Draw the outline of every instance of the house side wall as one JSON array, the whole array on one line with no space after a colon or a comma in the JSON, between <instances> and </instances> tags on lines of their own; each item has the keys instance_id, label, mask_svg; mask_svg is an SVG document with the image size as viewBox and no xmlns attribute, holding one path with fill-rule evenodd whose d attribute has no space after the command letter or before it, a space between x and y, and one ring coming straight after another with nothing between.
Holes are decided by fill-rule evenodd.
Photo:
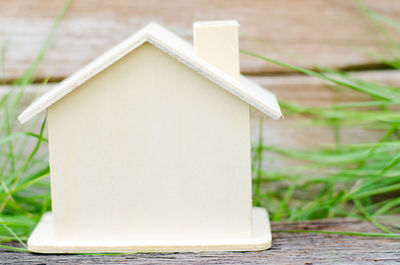
<instances>
[{"instance_id":1,"label":"house side wall","mask_svg":"<svg viewBox=\"0 0 400 265\"><path fill-rule=\"evenodd\" d=\"M251 237L251 179L250 156L250 116L247 104L149 44L145 44L134 51L66 96L48 109L51 182L56 239L90 240L103 239L202 239Z\"/></svg>"}]
</instances>

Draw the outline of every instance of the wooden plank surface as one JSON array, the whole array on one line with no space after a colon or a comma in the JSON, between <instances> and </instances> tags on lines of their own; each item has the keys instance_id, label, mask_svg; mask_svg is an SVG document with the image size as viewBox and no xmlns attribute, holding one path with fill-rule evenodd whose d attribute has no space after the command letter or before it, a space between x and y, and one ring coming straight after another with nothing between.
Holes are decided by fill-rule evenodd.
<instances>
[{"instance_id":1,"label":"wooden plank surface","mask_svg":"<svg viewBox=\"0 0 400 265\"><path fill-rule=\"evenodd\" d=\"M398 264L400 260L400 239L337 235L328 234L274 232L272 249L259 252L216 252L196 253L138 254L116 255L44 255L0 250L0 264L26 264L30 263L41 264L158 264L162 263L171 264L276 264L282 265L287 264ZM351 219L335 219L331 220L294 222L272 222L272 231L302 230L337 231L366 232L379 232L374 226L367 222ZM384 222L399 229L400 216L391 216Z\"/></svg>"},{"instance_id":2,"label":"wooden plank surface","mask_svg":"<svg viewBox=\"0 0 400 265\"><path fill-rule=\"evenodd\" d=\"M272 92L281 100L287 101L292 103L315 107L321 107L333 104L346 103L361 100L368 100L368 97L359 93L346 90L339 90L331 84L318 78L302 75L293 74L291 75L265 76L246 76L258 84ZM396 70L372 70L370 71L364 71L348 72L351 76L374 83L400 87L400 73ZM24 99L22 105L23 108L28 106L37 96L55 87L59 83L55 82L51 82L45 84L37 83L30 85L25 88ZM9 92L12 87L11 85L0 85L0 97Z\"/></svg>"},{"instance_id":3,"label":"wooden plank surface","mask_svg":"<svg viewBox=\"0 0 400 265\"><path fill-rule=\"evenodd\" d=\"M133 1L127 0L81 0L72 2L71 6L56 35L55 40L46 54L38 73L39 79L51 76L54 80L66 77L149 22L154 20L169 26L180 35L191 41L192 22L198 20L237 19L241 25L241 48L265 55L272 58L305 66L318 65L340 68L376 64L365 52L376 50L378 40L370 20L361 12L355 1L341 0L280 0L254 0L250 1L232 0L223 0L219 1L205 0L184 1L142 0ZM63 4L64 0L47 1L43 0L14 0L12 1L0 1L0 43L5 49L5 67L2 71L3 78L10 80L20 76L37 54L56 16ZM275 73L287 70L251 57L243 55L241 59L243 73ZM395 18L400 16L400 2L396 0L362 0L361 2L373 10ZM400 39L398 32L391 33L395 39Z\"/></svg>"},{"instance_id":4,"label":"wooden plank surface","mask_svg":"<svg viewBox=\"0 0 400 265\"><path fill-rule=\"evenodd\" d=\"M341 103L352 102L360 100L367 100L367 97L351 91L341 91L334 87L316 78L300 75L288 75L286 76L254 76L250 78L259 84L268 89L277 95L279 99L302 105L318 107L327 106L336 103ZM334 142L334 131L328 128L312 126L302 127L296 117L286 116L284 111L285 120L273 120L266 117L263 122L263 128L264 143L267 145L276 145L301 148L309 148L317 144L328 144ZM352 73L353 75L363 79L378 83L396 86L400 86L400 76L396 70L387 70L385 71L365 71ZM352 143L376 140L381 137L381 132L374 130L369 130L358 128L343 128L342 139L344 143ZM23 109L39 95L44 92L53 88L58 83L50 83L45 86L38 84L31 85L26 88L22 104ZM253 142L257 141L259 134L259 118L265 116L259 112L253 109L251 124L251 135ZM5 94L10 90L10 86L0 86L0 97ZM301 135L297 132L301 130Z\"/></svg>"}]
</instances>

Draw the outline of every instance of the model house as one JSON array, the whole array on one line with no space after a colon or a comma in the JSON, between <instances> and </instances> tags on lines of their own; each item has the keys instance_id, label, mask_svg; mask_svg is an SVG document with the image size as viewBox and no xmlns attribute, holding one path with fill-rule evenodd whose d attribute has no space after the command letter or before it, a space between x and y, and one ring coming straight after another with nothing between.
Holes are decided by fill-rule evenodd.
<instances>
[{"instance_id":1,"label":"model house","mask_svg":"<svg viewBox=\"0 0 400 265\"><path fill-rule=\"evenodd\" d=\"M148 25L60 83L57 87L44 94L34 102L18 117L23 124L42 111L47 111L52 202L52 213L44 216L27 243L31 251L55 253L80 252L187 251L222 250L259 250L268 248L271 244L268 216L264 209L252 208L250 121L250 105L276 120L282 116L275 95L240 75L238 37L238 24L235 20L194 23L194 47L167 29L155 23Z\"/></svg>"}]
</instances>

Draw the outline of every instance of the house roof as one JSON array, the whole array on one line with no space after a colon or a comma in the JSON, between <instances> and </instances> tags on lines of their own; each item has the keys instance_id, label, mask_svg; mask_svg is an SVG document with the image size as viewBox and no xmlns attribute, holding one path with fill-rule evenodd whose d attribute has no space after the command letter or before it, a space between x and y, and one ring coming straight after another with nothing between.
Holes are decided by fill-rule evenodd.
<instances>
[{"instance_id":1,"label":"house roof","mask_svg":"<svg viewBox=\"0 0 400 265\"><path fill-rule=\"evenodd\" d=\"M279 105L275 96L270 92L243 76L238 80L221 71L216 67L208 63L196 55L192 46L187 42L168 30L156 23L151 23L130 37L114 47L84 67L61 82L55 87L41 96L36 100L20 114L18 118L21 123L25 123L36 115L49 107L91 78L105 69L144 43L148 42L165 52L180 62L191 68L208 79L274 119L278 119L282 117Z\"/></svg>"}]
</instances>

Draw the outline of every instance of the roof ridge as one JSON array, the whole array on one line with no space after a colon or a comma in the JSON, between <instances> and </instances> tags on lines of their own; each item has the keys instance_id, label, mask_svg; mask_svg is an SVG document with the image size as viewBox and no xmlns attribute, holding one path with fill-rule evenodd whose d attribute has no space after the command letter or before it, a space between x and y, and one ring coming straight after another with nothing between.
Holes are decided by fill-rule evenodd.
<instances>
[{"instance_id":1,"label":"roof ridge","mask_svg":"<svg viewBox=\"0 0 400 265\"><path fill-rule=\"evenodd\" d=\"M129 53L146 42L150 43L173 57L177 60L184 64L231 93L273 118L278 120L282 115L278 103L274 95L270 92L244 77L237 80L195 55L193 47L187 42L175 34L153 21L137 32L115 46L61 82L54 88L41 96L36 100L21 113L18 118L21 123L25 123L42 111L46 109L66 95Z\"/></svg>"}]
</instances>

